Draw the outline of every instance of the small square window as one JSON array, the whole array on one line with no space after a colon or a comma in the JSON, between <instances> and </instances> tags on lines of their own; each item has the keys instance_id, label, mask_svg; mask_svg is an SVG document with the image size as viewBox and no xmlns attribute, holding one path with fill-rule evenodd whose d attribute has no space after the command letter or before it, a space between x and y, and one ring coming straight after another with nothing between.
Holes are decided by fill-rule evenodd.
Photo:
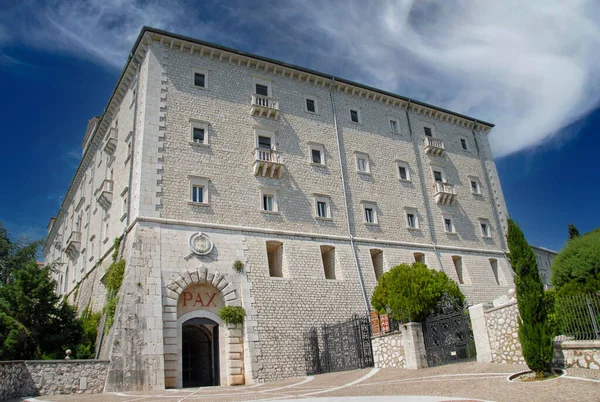
<instances>
[{"instance_id":1,"label":"small square window","mask_svg":"<svg viewBox=\"0 0 600 402\"><path fill-rule=\"evenodd\" d=\"M264 212L273 213L278 213L277 197L276 190L266 189L261 191L260 209Z\"/></svg>"},{"instance_id":2,"label":"small square window","mask_svg":"<svg viewBox=\"0 0 600 402\"><path fill-rule=\"evenodd\" d=\"M435 170L433 172L434 176L434 180L437 182L443 182L443 176L441 171Z\"/></svg>"},{"instance_id":3,"label":"small square window","mask_svg":"<svg viewBox=\"0 0 600 402\"><path fill-rule=\"evenodd\" d=\"M390 126L391 132L396 133L398 133L398 124L396 120L390 120Z\"/></svg>"},{"instance_id":4,"label":"small square window","mask_svg":"<svg viewBox=\"0 0 600 402\"><path fill-rule=\"evenodd\" d=\"M267 85L259 84L255 84L255 93L258 95L265 96L269 96L269 89Z\"/></svg>"},{"instance_id":5,"label":"small square window","mask_svg":"<svg viewBox=\"0 0 600 402\"><path fill-rule=\"evenodd\" d=\"M271 149L271 138L269 137L259 135L258 138L258 147L260 148L267 149Z\"/></svg>"},{"instance_id":6,"label":"small square window","mask_svg":"<svg viewBox=\"0 0 600 402\"><path fill-rule=\"evenodd\" d=\"M477 180L471 179L470 180L472 194L481 194L479 183Z\"/></svg>"},{"instance_id":7,"label":"small square window","mask_svg":"<svg viewBox=\"0 0 600 402\"><path fill-rule=\"evenodd\" d=\"M464 138L460 138L461 148L464 150L468 150L467 140Z\"/></svg>"},{"instance_id":8,"label":"small square window","mask_svg":"<svg viewBox=\"0 0 600 402\"><path fill-rule=\"evenodd\" d=\"M370 173L370 169L369 160L368 156L363 154L358 154L356 157L357 165L357 169L359 173Z\"/></svg>"},{"instance_id":9,"label":"small square window","mask_svg":"<svg viewBox=\"0 0 600 402\"><path fill-rule=\"evenodd\" d=\"M375 203L366 201L360 201L363 203L364 219L366 224L375 225L379 224L377 214L376 205Z\"/></svg>"},{"instance_id":10,"label":"small square window","mask_svg":"<svg viewBox=\"0 0 600 402\"><path fill-rule=\"evenodd\" d=\"M192 185L192 188L191 201L195 203L204 203L204 186L196 185Z\"/></svg>"},{"instance_id":11,"label":"small square window","mask_svg":"<svg viewBox=\"0 0 600 402\"><path fill-rule=\"evenodd\" d=\"M305 98L306 106L306 111L312 113L316 113L316 103L315 99L307 98Z\"/></svg>"},{"instance_id":12,"label":"small square window","mask_svg":"<svg viewBox=\"0 0 600 402\"><path fill-rule=\"evenodd\" d=\"M203 73L194 73L194 85L198 87L205 88L206 88L206 75Z\"/></svg>"},{"instance_id":13,"label":"small square window","mask_svg":"<svg viewBox=\"0 0 600 402\"><path fill-rule=\"evenodd\" d=\"M408 164L405 162L398 161L397 163L398 173L399 180L404 181L409 181L411 180L410 176L410 172Z\"/></svg>"},{"instance_id":14,"label":"small square window","mask_svg":"<svg viewBox=\"0 0 600 402\"><path fill-rule=\"evenodd\" d=\"M351 121L355 123L359 123L359 115L358 110L355 110L351 109L350 111L350 115Z\"/></svg>"},{"instance_id":15,"label":"small square window","mask_svg":"<svg viewBox=\"0 0 600 402\"><path fill-rule=\"evenodd\" d=\"M319 218L323 219L327 219L331 218L330 203L330 201L328 197L320 196L322 197L315 197L315 209L316 217Z\"/></svg>"},{"instance_id":16,"label":"small square window","mask_svg":"<svg viewBox=\"0 0 600 402\"><path fill-rule=\"evenodd\" d=\"M193 127L193 142L198 143L204 143L205 139L205 132L204 128Z\"/></svg>"},{"instance_id":17,"label":"small square window","mask_svg":"<svg viewBox=\"0 0 600 402\"><path fill-rule=\"evenodd\" d=\"M206 178L194 176L189 176L190 180L190 194L188 203L192 205L196 205L200 204L207 205L208 203L208 184L209 180Z\"/></svg>"},{"instance_id":18,"label":"small square window","mask_svg":"<svg viewBox=\"0 0 600 402\"><path fill-rule=\"evenodd\" d=\"M487 223L481 222L480 224L482 236L485 237L489 237L489 227Z\"/></svg>"},{"instance_id":19,"label":"small square window","mask_svg":"<svg viewBox=\"0 0 600 402\"><path fill-rule=\"evenodd\" d=\"M313 149L311 150L312 162L318 164L322 164L322 160L321 155L322 154L321 150L317 149Z\"/></svg>"},{"instance_id":20,"label":"small square window","mask_svg":"<svg viewBox=\"0 0 600 402\"><path fill-rule=\"evenodd\" d=\"M432 132L432 128L430 127L425 126L424 129L424 133L426 136L431 137L433 136Z\"/></svg>"}]
</instances>

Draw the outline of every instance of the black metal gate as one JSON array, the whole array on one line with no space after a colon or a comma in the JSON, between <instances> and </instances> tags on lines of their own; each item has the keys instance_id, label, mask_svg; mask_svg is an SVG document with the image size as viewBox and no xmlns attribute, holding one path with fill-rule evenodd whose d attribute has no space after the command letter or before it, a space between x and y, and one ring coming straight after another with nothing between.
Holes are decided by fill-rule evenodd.
<instances>
[{"instance_id":1,"label":"black metal gate","mask_svg":"<svg viewBox=\"0 0 600 402\"><path fill-rule=\"evenodd\" d=\"M316 327L311 328L305 335L304 341L305 346L306 370L308 374L315 374L356 369L374 366L371 342L371 332L370 321L368 317L354 316L350 321L330 325L326 324L321 326L320 330Z\"/></svg>"},{"instance_id":2,"label":"black metal gate","mask_svg":"<svg viewBox=\"0 0 600 402\"><path fill-rule=\"evenodd\" d=\"M427 359L429 367L472 359L476 358L476 351L471 326L470 318L466 310L464 310L453 301L448 299L442 301L438 306L438 311L431 314L427 318L423 324L425 346L427 354Z\"/></svg>"}]
</instances>

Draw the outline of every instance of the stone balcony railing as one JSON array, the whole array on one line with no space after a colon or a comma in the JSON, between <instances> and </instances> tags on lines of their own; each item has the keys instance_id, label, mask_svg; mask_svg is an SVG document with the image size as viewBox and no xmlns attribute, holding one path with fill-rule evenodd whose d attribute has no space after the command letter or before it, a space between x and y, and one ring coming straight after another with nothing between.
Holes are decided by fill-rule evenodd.
<instances>
[{"instance_id":1,"label":"stone balcony railing","mask_svg":"<svg viewBox=\"0 0 600 402\"><path fill-rule=\"evenodd\" d=\"M256 148L255 152L254 173L256 175L264 177L273 177L280 178L284 165L280 154L276 151L270 149L260 148Z\"/></svg>"},{"instance_id":2,"label":"stone balcony railing","mask_svg":"<svg viewBox=\"0 0 600 402\"><path fill-rule=\"evenodd\" d=\"M106 210L110 208L112 202L113 186L113 180L105 179L95 193L97 200L101 207Z\"/></svg>"},{"instance_id":3,"label":"stone balcony railing","mask_svg":"<svg viewBox=\"0 0 600 402\"><path fill-rule=\"evenodd\" d=\"M118 133L117 129L113 127L109 130L108 137L105 144L103 148L103 151L110 155L113 155L116 150L117 144Z\"/></svg>"},{"instance_id":4,"label":"stone balcony railing","mask_svg":"<svg viewBox=\"0 0 600 402\"><path fill-rule=\"evenodd\" d=\"M455 188L452 184L446 183L437 180L434 184L434 195L435 199L438 204L447 205L453 205L456 199L457 194Z\"/></svg>"},{"instance_id":5,"label":"stone balcony railing","mask_svg":"<svg viewBox=\"0 0 600 402\"><path fill-rule=\"evenodd\" d=\"M81 243L82 233L79 231L71 231L71 232L67 240L65 249L66 253L70 254L74 252L79 251Z\"/></svg>"},{"instance_id":6,"label":"stone balcony railing","mask_svg":"<svg viewBox=\"0 0 600 402\"><path fill-rule=\"evenodd\" d=\"M250 108L251 115L257 115L261 117L265 117L274 119L278 119L279 115L279 105L278 101L270 97L265 96L261 95L253 94L251 101L251 110Z\"/></svg>"},{"instance_id":7,"label":"stone balcony railing","mask_svg":"<svg viewBox=\"0 0 600 402\"><path fill-rule=\"evenodd\" d=\"M445 148L442 140L435 138L426 136L424 139L425 151L427 153L436 156L443 156L445 152Z\"/></svg>"}]
</instances>

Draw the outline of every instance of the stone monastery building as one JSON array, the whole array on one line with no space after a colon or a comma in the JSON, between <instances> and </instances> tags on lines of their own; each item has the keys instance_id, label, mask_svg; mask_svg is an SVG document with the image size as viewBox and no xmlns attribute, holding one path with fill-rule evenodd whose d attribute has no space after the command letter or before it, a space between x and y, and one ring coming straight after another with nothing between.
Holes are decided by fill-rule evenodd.
<instances>
[{"instance_id":1,"label":"stone monastery building","mask_svg":"<svg viewBox=\"0 0 600 402\"><path fill-rule=\"evenodd\" d=\"M493 125L437 107L329 75L152 28L143 28L103 113L89 122L83 143L83 156L57 217L51 219L44 252L47 263L56 262L58 291L82 309L101 311L107 299L103 278L111 261L116 238L123 237L117 252L127 263L112 328L100 331L100 358L111 360L106 390L157 389L187 386L249 384L305 374L303 335L308 327L345 320L354 314L366 314L379 276L397 264L418 261L445 272L458 283L472 305L506 294L512 283L511 269L504 255L507 211L487 136ZM244 325L224 324L217 314L223 305L243 306L247 313ZM231 267L237 259L245 264L240 274Z\"/></svg>"}]
</instances>

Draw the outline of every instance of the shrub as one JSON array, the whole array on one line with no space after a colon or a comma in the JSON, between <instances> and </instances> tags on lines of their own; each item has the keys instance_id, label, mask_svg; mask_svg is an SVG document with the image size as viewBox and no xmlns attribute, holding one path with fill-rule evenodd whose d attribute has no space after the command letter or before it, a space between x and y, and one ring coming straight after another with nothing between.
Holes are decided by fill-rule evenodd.
<instances>
[{"instance_id":1,"label":"shrub","mask_svg":"<svg viewBox=\"0 0 600 402\"><path fill-rule=\"evenodd\" d=\"M243 324L246 313L244 307L234 306L225 306L220 309L218 315L225 323L230 324Z\"/></svg>"},{"instance_id":2,"label":"shrub","mask_svg":"<svg viewBox=\"0 0 600 402\"><path fill-rule=\"evenodd\" d=\"M424 264L416 262L411 265L405 264L398 265L382 275L372 297L371 303L373 307L381 313L388 311L393 319L405 321L423 321L430 311L434 309L444 293L458 299L461 305L465 298L457 284L453 281L443 272L430 269Z\"/></svg>"},{"instance_id":3,"label":"shrub","mask_svg":"<svg viewBox=\"0 0 600 402\"><path fill-rule=\"evenodd\" d=\"M545 372L550 372L553 355L553 330L548 319L548 308L543 286L537 267L535 256L531 248L528 244L522 231L516 223L509 219L507 238L509 252L507 256L515 273L514 277L519 314L518 320L519 326L518 332L524 359L530 369L536 373L536 377L543 378Z\"/></svg>"},{"instance_id":4,"label":"shrub","mask_svg":"<svg viewBox=\"0 0 600 402\"><path fill-rule=\"evenodd\" d=\"M244 265L242 261L238 259L232 264L232 269L238 273L241 273L243 270L244 269Z\"/></svg>"},{"instance_id":5,"label":"shrub","mask_svg":"<svg viewBox=\"0 0 600 402\"><path fill-rule=\"evenodd\" d=\"M117 294L122 284L124 276L125 267L126 263L124 259L119 260L121 261L111 263L103 280L107 290L107 300L104 308L104 312L106 315L105 325L108 331L111 328L114 321L114 316L119 298L118 298Z\"/></svg>"},{"instance_id":6,"label":"shrub","mask_svg":"<svg viewBox=\"0 0 600 402\"><path fill-rule=\"evenodd\" d=\"M556 287L560 296L565 296L596 291L600 290L600 228L580 236L576 236L569 240L564 248L556 257L553 262L551 267L552 273L551 282Z\"/></svg>"}]
</instances>

